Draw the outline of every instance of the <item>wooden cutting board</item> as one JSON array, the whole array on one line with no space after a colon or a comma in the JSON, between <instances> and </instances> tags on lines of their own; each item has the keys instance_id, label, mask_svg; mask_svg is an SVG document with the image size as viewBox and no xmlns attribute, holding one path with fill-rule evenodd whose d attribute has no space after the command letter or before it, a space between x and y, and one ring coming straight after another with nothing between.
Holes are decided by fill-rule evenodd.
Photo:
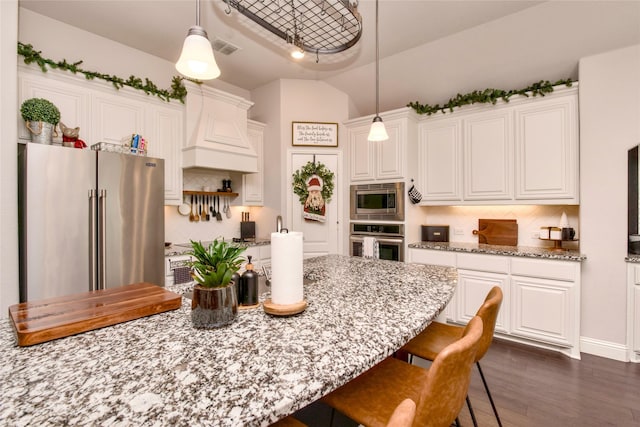
<instances>
[{"instance_id":1,"label":"wooden cutting board","mask_svg":"<svg viewBox=\"0 0 640 427\"><path fill-rule=\"evenodd\" d=\"M517 246L518 230L517 220L507 219L479 219L478 230L474 230L472 234L477 234L479 239L477 242L494 245L500 245Z\"/></svg>"},{"instance_id":2,"label":"wooden cutting board","mask_svg":"<svg viewBox=\"0 0 640 427\"><path fill-rule=\"evenodd\" d=\"M9 307L9 315L16 334L18 346L28 346L88 331L179 308L182 301L182 297L161 287L147 283L138 283L114 288L16 304Z\"/></svg>"}]
</instances>

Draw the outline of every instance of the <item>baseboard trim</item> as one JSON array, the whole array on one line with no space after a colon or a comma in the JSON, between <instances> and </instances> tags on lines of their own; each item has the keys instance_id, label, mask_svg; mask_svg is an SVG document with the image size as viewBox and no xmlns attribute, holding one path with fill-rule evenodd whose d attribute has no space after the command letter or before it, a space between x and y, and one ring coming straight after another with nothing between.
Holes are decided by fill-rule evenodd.
<instances>
[{"instance_id":1,"label":"baseboard trim","mask_svg":"<svg viewBox=\"0 0 640 427\"><path fill-rule=\"evenodd\" d=\"M626 345L584 337L580 337L580 351L583 353L599 356L624 362L629 362L628 349Z\"/></svg>"}]
</instances>

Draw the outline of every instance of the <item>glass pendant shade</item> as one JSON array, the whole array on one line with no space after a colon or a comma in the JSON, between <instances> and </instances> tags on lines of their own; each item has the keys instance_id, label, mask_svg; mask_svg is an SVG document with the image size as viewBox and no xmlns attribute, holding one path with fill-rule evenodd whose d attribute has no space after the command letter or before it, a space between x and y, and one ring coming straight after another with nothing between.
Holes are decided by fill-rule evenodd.
<instances>
[{"instance_id":1,"label":"glass pendant shade","mask_svg":"<svg viewBox=\"0 0 640 427\"><path fill-rule=\"evenodd\" d=\"M384 124L380 116L376 115L373 120L368 137L368 141L384 141L390 138L389 137Z\"/></svg>"},{"instance_id":2,"label":"glass pendant shade","mask_svg":"<svg viewBox=\"0 0 640 427\"><path fill-rule=\"evenodd\" d=\"M175 66L178 72L187 77L199 80L207 80L214 79L220 76L221 72L214 58L212 46L208 39L206 31L201 27L196 25L191 27L184 42L182 51L179 59Z\"/></svg>"}]
</instances>

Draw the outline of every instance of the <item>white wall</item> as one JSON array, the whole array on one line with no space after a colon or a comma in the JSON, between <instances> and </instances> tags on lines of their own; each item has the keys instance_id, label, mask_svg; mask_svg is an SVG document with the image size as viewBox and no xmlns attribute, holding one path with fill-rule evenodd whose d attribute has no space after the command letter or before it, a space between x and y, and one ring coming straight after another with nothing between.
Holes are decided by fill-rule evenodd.
<instances>
[{"instance_id":1,"label":"white wall","mask_svg":"<svg viewBox=\"0 0 640 427\"><path fill-rule=\"evenodd\" d=\"M8 306L17 303L19 298L18 277L18 242L17 201L17 143L18 137L14 119L19 113L17 106L17 57L16 59L18 2L14 0L1 0L0 6L0 69L0 141L0 204L0 319L8 316Z\"/></svg>"},{"instance_id":2,"label":"white wall","mask_svg":"<svg viewBox=\"0 0 640 427\"><path fill-rule=\"evenodd\" d=\"M603 354L607 351L614 355L621 354L626 340L626 270L625 257L627 253L627 150L640 143L640 45L585 58L579 64L580 83L579 92L580 105L581 169L581 251L588 255L582 269L582 329L583 351Z\"/></svg>"}]
</instances>

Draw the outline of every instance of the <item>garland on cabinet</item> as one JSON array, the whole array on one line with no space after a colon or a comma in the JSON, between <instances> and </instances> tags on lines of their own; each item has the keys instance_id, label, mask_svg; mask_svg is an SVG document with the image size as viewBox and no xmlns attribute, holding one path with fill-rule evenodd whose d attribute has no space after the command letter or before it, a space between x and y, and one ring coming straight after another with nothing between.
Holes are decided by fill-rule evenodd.
<instances>
[{"instance_id":1,"label":"garland on cabinet","mask_svg":"<svg viewBox=\"0 0 640 427\"><path fill-rule=\"evenodd\" d=\"M147 95L151 94L156 96L163 100L168 102L172 99L176 99L183 103L187 94L187 90L183 83L184 78L179 76L174 76L172 79L171 89L159 89L149 78L142 79L132 75L126 80L117 76L91 71L85 70L79 67L83 61L79 61L72 63L68 63L65 59L57 62L41 56L41 51L36 51L31 44L24 44L18 41L18 54L24 57L24 64L36 63L44 73L48 71L47 66L53 69L58 69L71 72L74 74L79 73L84 74L87 80L92 80L96 78L112 83L117 90L125 86L138 90L144 91ZM201 82L193 80L196 84Z\"/></svg>"},{"instance_id":2,"label":"garland on cabinet","mask_svg":"<svg viewBox=\"0 0 640 427\"><path fill-rule=\"evenodd\" d=\"M315 155L314 161L310 161L304 166L293 174L293 180L292 184L294 193L298 196L301 204L303 204L303 218L306 220L324 222L326 218L326 204L330 202L333 193L334 187L333 179L335 175L325 165L319 162L315 162Z\"/></svg>"},{"instance_id":3,"label":"garland on cabinet","mask_svg":"<svg viewBox=\"0 0 640 427\"><path fill-rule=\"evenodd\" d=\"M515 95L521 95L526 97L533 96L543 96L554 91L554 86L565 84L568 88L572 86L573 81L570 79L559 80L553 83L547 80L534 83L524 89L504 91L506 90L488 88L482 91L477 90L463 95L459 93L442 106L438 104L434 105L424 104L417 102L410 102L407 106L412 108L419 114L424 114L431 115L440 112L444 114L448 111L453 112L454 108L458 108L467 105L478 103L488 103L495 104L500 99L508 103L510 98Z\"/></svg>"}]
</instances>

